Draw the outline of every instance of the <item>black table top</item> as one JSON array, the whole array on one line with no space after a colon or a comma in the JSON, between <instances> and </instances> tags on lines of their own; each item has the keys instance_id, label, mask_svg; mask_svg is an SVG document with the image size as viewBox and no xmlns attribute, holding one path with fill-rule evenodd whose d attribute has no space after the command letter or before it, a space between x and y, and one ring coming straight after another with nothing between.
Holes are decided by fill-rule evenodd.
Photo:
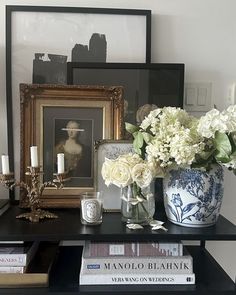
<instances>
[{"instance_id":1,"label":"black table top","mask_svg":"<svg viewBox=\"0 0 236 295\"><path fill-rule=\"evenodd\" d=\"M70 240L94 240L107 241L122 240L126 241L139 240L160 240L164 241L185 240L236 240L236 226L221 215L216 224L216 225L204 228L193 228L178 226L166 220L166 216L162 214L156 214L155 218L161 220L165 221L164 226L169 230L166 232L162 230L152 231L150 227L146 226L141 230L129 230L121 220L121 213L103 213L103 221L101 225L93 226L86 226L81 224L80 220L79 209L51 209L50 211L58 215L59 219L47 219L43 220L38 223L32 223L27 220L16 219L15 216L27 210L20 209L16 206L13 206L0 217L0 240L3 241L7 240L11 241L20 240L28 241L35 240L49 241Z\"/></svg>"}]
</instances>

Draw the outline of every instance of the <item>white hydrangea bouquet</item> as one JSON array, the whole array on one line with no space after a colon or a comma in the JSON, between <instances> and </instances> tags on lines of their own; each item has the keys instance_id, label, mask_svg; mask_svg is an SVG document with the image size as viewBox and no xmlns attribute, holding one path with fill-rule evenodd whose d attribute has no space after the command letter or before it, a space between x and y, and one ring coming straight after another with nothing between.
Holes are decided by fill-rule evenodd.
<instances>
[{"instance_id":1,"label":"white hydrangea bouquet","mask_svg":"<svg viewBox=\"0 0 236 295\"><path fill-rule=\"evenodd\" d=\"M159 166L163 172L171 168L176 165L180 167L203 168L209 169L212 163L218 163L236 171L236 106L234 105L221 112L216 109L211 110L199 119L189 115L185 110L179 108L171 107L158 108L152 111L148 115L139 126L126 123L126 129L133 135L134 139L133 143L135 152L145 159L149 165Z\"/></svg>"},{"instance_id":2,"label":"white hydrangea bouquet","mask_svg":"<svg viewBox=\"0 0 236 295\"><path fill-rule=\"evenodd\" d=\"M150 212L150 203L147 202L152 194L144 193L144 188L149 186L154 177L164 177L169 170L179 168L198 168L209 170L213 164L220 164L236 172L236 106L231 106L221 112L216 109L211 110L199 119L190 115L184 110L179 108L171 107L158 108L150 112L148 116L143 120L139 126L126 123L126 130L132 134L134 138L133 143L135 154L131 154L123 155L114 160L105 159L102 169L102 175L107 185L113 184L119 187L124 188L132 187L132 191L131 198L128 191L124 194L122 194L122 198L126 200L127 207L123 211L123 215L127 214L128 222L140 223L140 216L151 222L154 212ZM155 226L159 228L162 226L155 220ZM155 208L155 204L151 208ZM139 210L143 208L142 212Z\"/></svg>"}]
</instances>

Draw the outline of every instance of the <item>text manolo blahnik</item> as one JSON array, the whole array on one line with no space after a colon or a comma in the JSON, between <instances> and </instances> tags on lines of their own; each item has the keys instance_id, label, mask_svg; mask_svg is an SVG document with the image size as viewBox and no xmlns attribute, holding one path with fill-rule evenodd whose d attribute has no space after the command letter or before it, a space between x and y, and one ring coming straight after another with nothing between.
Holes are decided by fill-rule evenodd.
<instances>
[{"instance_id":1,"label":"text manolo blahnik","mask_svg":"<svg viewBox=\"0 0 236 295\"><path fill-rule=\"evenodd\" d=\"M127 262L125 263L104 263L104 269L109 270L136 270L143 269L169 270L187 270L190 268L189 267L188 263L184 262L178 262L180 263L175 262L161 263L152 262L144 263L131 263Z\"/></svg>"}]
</instances>

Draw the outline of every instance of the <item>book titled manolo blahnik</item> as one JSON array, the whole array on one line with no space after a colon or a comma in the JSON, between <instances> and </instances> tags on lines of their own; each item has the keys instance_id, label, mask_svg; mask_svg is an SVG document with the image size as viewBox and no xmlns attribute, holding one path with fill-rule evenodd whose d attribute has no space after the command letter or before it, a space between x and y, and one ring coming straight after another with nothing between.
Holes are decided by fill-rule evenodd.
<instances>
[{"instance_id":1,"label":"book titled manolo blahnik","mask_svg":"<svg viewBox=\"0 0 236 295\"><path fill-rule=\"evenodd\" d=\"M99 275L95 275L89 274L80 276L80 280L79 284L82 285L128 285L133 284L137 285L146 284L151 284L155 285L166 284L170 285L171 284L195 284L195 273L191 274L126 274L122 275L122 274L117 275L113 274Z\"/></svg>"},{"instance_id":2,"label":"book titled manolo blahnik","mask_svg":"<svg viewBox=\"0 0 236 295\"><path fill-rule=\"evenodd\" d=\"M127 256L131 257L154 256L179 256L183 255L183 244L180 242L155 242L151 241L145 242L102 242L86 241L85 245L86 249L86 257L100 257Z\"/></svg>"},{"instance_id":3,"label":"book titled manolo blahnik","mask_svg":"<svg viewBox=\"0 0 236 295\"><path fill-rule=\"evenodd\" d=\"M166 256L164 257L160 256L152 257L148 256L144 257L94 257L86 257L85 253L86 249L83 250L81 265L81 275L86 274L126 274L130 273L135 274L149 273L151 274L155 273L164 274L189 274L193 272L193 264L191 255L187 254L182 256L177 257L173 256Z\"/></svg>"}]
</instances>

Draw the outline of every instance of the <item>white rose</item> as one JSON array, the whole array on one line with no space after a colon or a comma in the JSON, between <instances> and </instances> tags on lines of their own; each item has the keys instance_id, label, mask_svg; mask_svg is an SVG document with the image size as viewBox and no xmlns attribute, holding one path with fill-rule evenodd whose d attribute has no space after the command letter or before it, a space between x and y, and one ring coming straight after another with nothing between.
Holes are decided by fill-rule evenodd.
<instances>
[{"instance_id":1,"label":"white rose","mask_svg":"<svg viewBox=\"0 0 236 295\"><path fill-rule=\"evenodd\" d=\"M123 162L116 162L115 165L112 165L110 173L111 180L113 184L119 187L124 187L132 183L133 181L132 182L131 172L128 164Z\"/></svg>"},{"instance_id":2,"label":"white rose","mask_svg":"<svg viewBox=\"0 0 236 295\"><path fill-rule=\"evenodd\" d=\"M111 175L111 169L115 162L112 160L105 158L105 161L102 166L101 172L102 176L105 181L105 183L108 187L112 182Z\"/></svg>"},{"instance_id":3,"label":"white rose","mask_svg":"<svg viewBox=\"0 0 236 295\"><path fill-rule=\"evenodd\" d=\"M139 187L142 188L147 187L151 182L153 178L152 171L151 171L146 163L142 163L135 165L132 169L131 174L134 182L136 182Z\"/></svg>"},{"instance_id":4,"label":"white rose","mask_svg":"<svg viewBox=\"0 0 236 295\"><path fill-rule=\"evenodd\" d=\"M132 167L139 163L143 162L142 158L137 154L134 154L130 153L128 154L121 155L118 157L118 161L121 162L123 162L129 165L130 169L134 168Z\"/></svg>"}]
</instances>

